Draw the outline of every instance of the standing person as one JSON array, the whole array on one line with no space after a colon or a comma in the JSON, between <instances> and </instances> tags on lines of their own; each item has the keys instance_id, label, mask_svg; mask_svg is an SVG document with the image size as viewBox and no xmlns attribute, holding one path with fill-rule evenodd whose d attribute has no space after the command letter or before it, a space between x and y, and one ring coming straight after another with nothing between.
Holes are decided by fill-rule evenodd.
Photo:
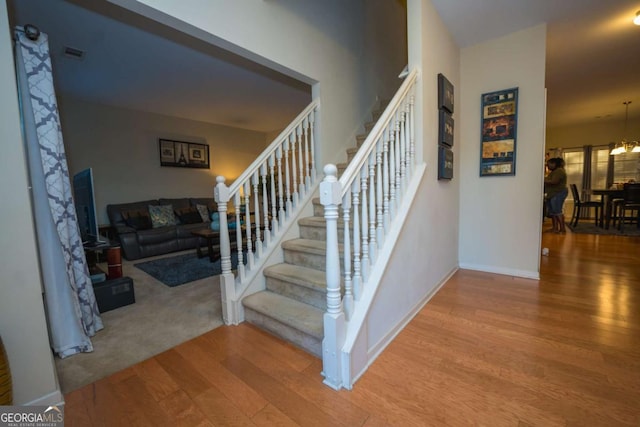
<instances>
[{"instance_id":1,"label":"standing person","mask_svg":"<svg viewBox=\"0 0 640 427\"><path fill-rule=\"evenodd\" d=\"M552 219L552 231L556 233L566 233L563 211L563 204L568 194L567 183L567 176L564 167L564 160L561 158L550 158L547 163L550 172L544 180L544 187L547 199L548 209L548 214Z\"/></svg>"}]
</instances>

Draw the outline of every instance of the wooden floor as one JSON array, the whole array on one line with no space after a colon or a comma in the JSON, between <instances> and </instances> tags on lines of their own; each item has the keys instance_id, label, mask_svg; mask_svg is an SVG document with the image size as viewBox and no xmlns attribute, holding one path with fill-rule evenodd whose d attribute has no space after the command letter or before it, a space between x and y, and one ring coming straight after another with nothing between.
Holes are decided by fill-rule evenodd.
<instances>
[{"instance_id":1,"label":"wooden floor","mask_svg":"<svg viewBox=\"0 0 640 427\"><path fill-rule=\"evenodd\" d=\"M459 271L398 336L350 391L334 391L321 384L321 361L248 325L220 328L116 374L66 395L66 426L198 426L203 425L400 426L482 425L491 426L640 426L640 238L567 234L563 235L544 234L543 246L551 248L549 257L543 257L540 282L472 271Z\"/></svg>"}]
</instances>

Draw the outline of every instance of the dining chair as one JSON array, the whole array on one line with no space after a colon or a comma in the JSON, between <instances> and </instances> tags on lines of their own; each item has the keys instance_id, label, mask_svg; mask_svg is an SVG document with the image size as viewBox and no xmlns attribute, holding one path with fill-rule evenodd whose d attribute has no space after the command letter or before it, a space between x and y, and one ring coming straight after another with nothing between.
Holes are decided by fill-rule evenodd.
<instances>
[{"instance_id":1,"label":"dining chair","mask_svg":"<svg viewBox=\"0 0 640 427\"><path fill-rule=\"evenodd\" d=\"M623 187L623 200L619 207L619 216L618 229L622 230L625 222L628 221L629 223L636 222L638 228L640 228L640 183L625 183ZM626 215L627 211L630 211L631 215Z\"/></svg>"},{"instance_id":2,"label":"dining chair","mask_svg":"<svg viewBox=\"0 0 640 427\"><path fill-rule=\"evenodd\" d=\"M595 208L595 223L597 227L599 219L602 214L603 210L603 204L602 200L598 201L582 201L579 194L576 184L570 184L570 189L572 193L574 206L572 216L570 223L573 227L577 226L579 220L583 214L584 210L591 208Z\"/></svg>"}]
</instances>

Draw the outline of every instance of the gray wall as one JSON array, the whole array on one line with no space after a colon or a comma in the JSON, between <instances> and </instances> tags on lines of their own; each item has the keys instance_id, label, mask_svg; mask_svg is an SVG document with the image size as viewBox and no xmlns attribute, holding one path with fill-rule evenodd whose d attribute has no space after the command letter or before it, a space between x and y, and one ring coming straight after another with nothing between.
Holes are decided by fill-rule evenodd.
<instances>
[{"instance_id":1,"label":"gray wall","mask_svg":"<svg viewBox=\"0 0 640 427\"><path fill-rule=\"evenodd\" d=\"M77 99L61 96L60 100L61 118L66 151L71 175L88 167L93 167L96 202L100 223L108 223L105 205L157 198L198 197L212 197L216 176L224 175L229 183L239 176L244 170L268 144L264 133L149 113L84 102ZM158 138L208 144L210 152L210 169L200 169L160 167Z\"/></svg>"}]
</instances>

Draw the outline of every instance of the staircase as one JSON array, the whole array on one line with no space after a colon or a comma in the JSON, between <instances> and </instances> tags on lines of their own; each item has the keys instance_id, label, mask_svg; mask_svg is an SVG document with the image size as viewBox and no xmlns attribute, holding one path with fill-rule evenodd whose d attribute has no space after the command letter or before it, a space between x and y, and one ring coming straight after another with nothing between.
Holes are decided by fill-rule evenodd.
<instances>
[{"instance_id":1,"label":"staircase","mask_svg":"<svg viewBox=\"0 0 640 427\"><path fill-rule=\"evenodd\" d=\"M317 198L313 200L314 216L302 218L298 222L301 237L283 242L284 262L265 268L263 272L266 280L266 290L255 293L242 300L245 313L245 320L317 356L322 358L323 316L327 308L325 267L326 261L326 222L324 218L324 209ZM356 147L347 149L348 161L337 165L339 175L343 172L353 158L380 116L382 109L372 112L372 121L365 124L365 133L356 137L357 142ZM342 243L343 233L339 232L339 242Z\"/></svg>"}]
</instances>

